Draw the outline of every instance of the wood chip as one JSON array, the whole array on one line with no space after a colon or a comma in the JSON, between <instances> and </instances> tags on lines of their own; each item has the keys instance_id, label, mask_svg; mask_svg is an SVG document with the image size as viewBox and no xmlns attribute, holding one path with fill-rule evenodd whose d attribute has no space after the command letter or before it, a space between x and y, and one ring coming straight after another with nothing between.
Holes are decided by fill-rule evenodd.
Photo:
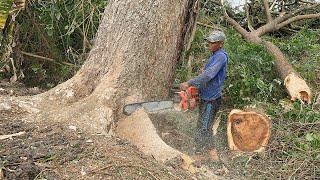
<instances>
[{"instance_id":1,"label":"wood chip","mask_svg":"<svg viewBox=\"0 0 320 180\"><path fill-rule=\"evenodd\" d=\"M22 132L17 133L6 135L0 135L0 140L2 140L14 137L23 135L27 132L24 131Z\"/></svg>"}]
</instances>

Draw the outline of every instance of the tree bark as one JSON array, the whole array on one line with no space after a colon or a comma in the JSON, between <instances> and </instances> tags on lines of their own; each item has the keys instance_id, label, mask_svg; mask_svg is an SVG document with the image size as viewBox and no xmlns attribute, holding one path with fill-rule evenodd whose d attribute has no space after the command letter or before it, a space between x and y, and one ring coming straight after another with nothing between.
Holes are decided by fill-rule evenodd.
<instances>
[{"instance_id":1,"label":"tree bark","mask_svg":"<svg viewBox=\"0 0 320 180\"><path fill-rule=\"evenodd\" d=\"M187 0L176 2L158 0L150 2L145 0L139 2L133 1L111 1L105 10L105 14L98 31L95 44L86 62L77 74L68 81L37 97L40 101L38 106L43 107L48 105L49 100L51 105L68 105L73 104L82 100L95 99L99 102L103 102L114 107L116 103L116 109L121 109L121 105L134 102L166 98L168 94L173 78L175 66L180 56L182 49L188 41L195 22L189 23L195 16L192 9L195 5L195 1L191 0Z\"/></svg>"},{"instance_id":2,"label":"tree bark","mask_svg":"<svg viewBox=\"0 0 320 180\"><path fill-rule=\"evenodd\" d=\"M112 0L108 4L98 30L96 40L87 60L80 70L73 78L42 94L32 97L16 98L0 98L0 107L6 108L15 104L29 111L31 115L26 119L31 121L47 119L77 126L90 132L106 134L112 134L118 121L131 118L124 118L122 111L123 106L127 104L142 101L159 100L167 98L173 79L176 64L183 49L187 47L196 22L197 8L199 4L199 0L182 0L178 1L164 0L142 0L138 1L132 0L120 1ZM156 130L149 130L149 136L157 137ZM147 115L143 120L151 122ZM169 152L175 151L166 146ZM163 156L152 154L157 158Z\"/></svg>"}]
</instances>

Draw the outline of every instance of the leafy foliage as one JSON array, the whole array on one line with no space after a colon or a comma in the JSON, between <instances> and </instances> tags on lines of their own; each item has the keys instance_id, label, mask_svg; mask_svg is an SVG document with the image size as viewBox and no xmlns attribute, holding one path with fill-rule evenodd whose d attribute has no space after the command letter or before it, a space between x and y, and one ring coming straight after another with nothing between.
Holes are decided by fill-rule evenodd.
<instances>
[{"instance_id":1,"label":"leafy foliage","mask_svg":"<svg viewBox=\"0 0 320 180\"><path fill-rule=\"evenodd\" d=\"M233 29L226 29L227 40L226 41L224 47L229 56L228 69L228 73L225 85L226 89L225 91L226 103L229 105L241 107L256 101L265 102L271 102L276 99L284 97L284 92L281 87L281 81L272 70L273 61L271 56L266 52L262 46L255 45L245 42ZM206 47L207 43L203 40L208 33L208 29L199 28L197 32L191 49L187 54L195 56L195 60L192 65L193 70L191 76L195 76L205 63L210 54ZM180 67L177 72L177 76L180 80L175 80L178 82L186 81L190 75L187 74L187 57L185 60L181 62Z\"/></svg>"},{"instance_id":2,"label":"leafy foliage","mask_svg":"<svg viewBox=\"0 0 320 180\"><path fill-rule=\"evenodd\" d=\"M319 43L320 39L319 33L320 35L320 30L314 31L307 28L304 28L296 34L288 39L279 39L281 38L274 39L274 42L279 45L280 48L290 57L289 59L295 68L307 81L313 89L314 92L319 92L320 88L319 80L320 74L319 64L320 60L320 53L319 55L320 47Z\"/></svg>"},{"instance_id":3,"label":"leafy foliage","mask_svg":"<svg viewBox=\"0 0 320 180\"><path fill-rule=\"evenodd\" d=\"M4 27L6 20L8 16L8 14L13 2L12 0L4 0L0 2L0 29L2 29Z\"/></svg>"},{"instance_id":4,"label":"leafy foliage","mask_svg":"<svg viewBox=\"0 0 320 180\"><path fill-rule=\"evenodd\" d=\"M85 1L81 0L59 1L31 0L25 13L18 17L20 28L20 41L23 42L21 50L53 59L55 63L44 61L38 58L25 56L24 69L26 76L24 80L28 85L42 84L46 87L50 87L65 80L73 75L83 63L89 52L93 43L100 19L107 2L106 0L93 0Z\"/></svg>"},{"instance_id":5,"label":"leafy foliage","mask_svg":"<svg viewBox=\"0 0 320 180\"><path fill-rule=\"evenodd\" d=\"M221 110L228 112L230 108L242 108L248 105L256 105L263 108L272 121L272 133L269 145L264 155L247 155L234 164L242 164L238 170L255 179L286 179L290 178L303 179L311 179L320 173L317 167L319 166L320 142L320 103L315 101L319 100L320 85L319 30L310 30L307 26L296 34L291 36L273 36L265 37L277 45L286 55L295 68L312 88L315 96L311 105L303 105L298 102L291 103L283 86L282 82L274 72L273 67L273 57L261 46L251 44L244 41L236 31L231 28L225 27L218 14L214 14L200 12L201 15L206 17L200 17L200 21L216 28L221 29L226 32L227 38L224 47L229 55L228 72L224 92L224 102ZM191 48L189 52L184 52L182 60L179 64L175 82L177 83L186 81L191 77L196 76L204 65L210 54L203 39L212 29L208 27L199 25ZM190 55L195 56L189 71L188 60Z\"/></svg>"}]
</instances>

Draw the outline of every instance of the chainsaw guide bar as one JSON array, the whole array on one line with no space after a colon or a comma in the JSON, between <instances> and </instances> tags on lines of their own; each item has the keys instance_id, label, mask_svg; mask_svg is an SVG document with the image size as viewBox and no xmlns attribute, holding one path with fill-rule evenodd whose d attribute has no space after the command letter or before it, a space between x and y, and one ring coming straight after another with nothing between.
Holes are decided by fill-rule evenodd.
<instances>
[{"instance_id":1,"label":"chainsaw guide bar","mask_svg":"<svg viewBox=\"0 0 320 180\"><path fill-rule=\"evenodd\" d=\"M174 106L174 102L172 101L151 101L149 102L144 102L131 104L125 105L123 109L123 113L126 115L130 115L138 109L143 108L148 112L155 112L161 110L172 109Z\"/></svg>"},{"instance_id":2,"label":"chainsaw guide bar","mask_svg":"<svg viewBox=\"0 0 320 180\"><path fill-rule=\"evenodd\" d=\"M151 113L152 112L156 112L162 110L174 109L175 108L175 104L173 103L178 103L178 107L177 109L185 111L189 110L193 110L198 104L199 99L198 95L198 91L196 87L191 86L186 89L186 90L178 92L175 93L172 99L173 100L154 101L142 102L124 105L123 112L126 115L130 115L138 109L140 108L144 108L147 112Z\"/></svg>"}]
</instances>

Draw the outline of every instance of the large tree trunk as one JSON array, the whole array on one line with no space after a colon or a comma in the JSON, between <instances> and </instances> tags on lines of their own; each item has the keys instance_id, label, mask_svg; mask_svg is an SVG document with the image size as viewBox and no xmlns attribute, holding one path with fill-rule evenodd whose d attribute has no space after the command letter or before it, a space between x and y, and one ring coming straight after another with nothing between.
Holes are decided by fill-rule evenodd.
<instances>
[{"instance_id":1,"label":"large tree trunk","mask_svg":"<svg viewBox=\"0 0 320 180\"><path fill-rule=\"evenodd\" d=\"M105 11L105 14L98 31L95 44L87 60L81 69L73 78L45 93L32 98L33 105L42 112L39 113L40 118L47 117L54 119L73 121L80 124L84 127L91 127L100 129L106 132L112 129L113 123L117 121L122 114L122 106L128 103L158 99L163 99L167 97L173 78L175 66L178 60L183 47L191 33L186 31L192 29L188 26L194 27L194 22L189 24L189 21L195 18L195 14L192 10L195 6L195 0L171 1L168 0L164 1L159 0L151 1L135 1L110 1Z\"/></svg>"},{"instance_id":2,"label":"large tree trunk","mask_svg":"<svg viewBox=\"0 0 320 180\"><path fill-rule=\"evenodd\" d=\"M16 104L32 112L28 120L39 120L48 119L52 121L66 122L70 125L74 125L95 133L111 134L119 120L123 119L122 109L125 104L166 98L173 80L176 64L184 47L186 47L191 36L197 14L196 10L199 4L198 0L182 0L178 1L164 0L155 0L151 1L145 0L137 1L133 0L119 1L114 0L109 2L99 28L94 46L87 60L81 69L73 78L45 93L32 97L13 99L2 99L2 107L7 107L11 104ZM152 137L157 137L155 129L150 131ZM169 147L163 146L170 152L177 152ZM163 160L161 155L155 155L159 160ZM144 121L151 120L144 115ZM125 119L130 121L130 117ZM164 144L160 142L155 144Z\"/></svg>"}]
</instances>

